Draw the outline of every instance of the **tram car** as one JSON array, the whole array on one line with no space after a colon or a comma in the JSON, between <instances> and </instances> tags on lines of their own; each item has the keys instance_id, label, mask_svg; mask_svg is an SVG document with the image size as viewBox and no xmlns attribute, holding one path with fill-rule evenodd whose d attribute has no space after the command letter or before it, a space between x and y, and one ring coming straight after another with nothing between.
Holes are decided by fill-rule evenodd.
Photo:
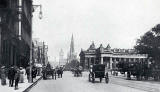
<instances>
[{"instance_id":1,"label":"tram car","mask_svg":"<svg viewBox=\"0 0 160 92\"><path fill-rule=\"evenodd\" d=\"M95 79L98 78L99 78L100 82L102 82L102 79L105 78L105 82L108 83L109 81L108 72L105 71L105 65L103 64L94 64L96 65L91 65L89 70L89 74L88 79L89 77L89 82L95 83Z\"/></svg>"}]
</instances>

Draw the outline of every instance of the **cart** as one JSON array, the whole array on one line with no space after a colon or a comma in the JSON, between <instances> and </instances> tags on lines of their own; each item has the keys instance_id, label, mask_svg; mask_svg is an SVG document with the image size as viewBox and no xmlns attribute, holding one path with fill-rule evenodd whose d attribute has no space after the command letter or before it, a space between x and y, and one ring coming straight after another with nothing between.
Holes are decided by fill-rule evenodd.
<instances>
[{"instance_id":1,"label":"cart","mask_svg":"<svg viewBox=\"0 0 160 92\"><path fill-rule=\"evenodd\" d=\"M95 65L91 65L89 71L90 71L89 74L88 79L89 77L89 82L95 83L93 82L95 82L95 78L99 78L101 83L102 81L102 79L105 78L105 82L108 83L109 81L108 72L105 71L105 65L103 64L97 64Z\"/></svg>"}]
</instances>

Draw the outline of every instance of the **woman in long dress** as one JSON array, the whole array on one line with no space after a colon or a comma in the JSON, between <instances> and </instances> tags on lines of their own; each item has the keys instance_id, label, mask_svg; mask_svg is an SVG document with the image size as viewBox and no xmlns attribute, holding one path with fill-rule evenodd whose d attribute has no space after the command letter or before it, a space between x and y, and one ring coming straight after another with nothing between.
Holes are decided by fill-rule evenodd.
<instances>
[{"instance_id":1,"label":"woman in long dress","mask_svg":"<svg viewBox=\"0 0 160 92\"><path fill-rule=\"evenodd\" d=\"M19 83L24 83L24 77L25 71L21 66L20 69L20 78Z\"/></svg>"}]
</instances>

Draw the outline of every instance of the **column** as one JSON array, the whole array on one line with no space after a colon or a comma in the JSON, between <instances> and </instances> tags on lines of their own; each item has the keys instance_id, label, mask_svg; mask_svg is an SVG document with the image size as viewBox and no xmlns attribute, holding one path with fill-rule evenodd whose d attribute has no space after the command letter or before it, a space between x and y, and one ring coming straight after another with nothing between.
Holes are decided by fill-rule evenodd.
<instances>
[{"instance_id":1,"label":"column","mask_svg":"<svg viewBox=\"0 0 160 92\"><path fill-rule=\"evenodd\" d=\"M131 58L129 58L129 62L131 62Z\"/></svg>"},{"instance_id":2,"label":"column","mask_svg":"<svg viewBox=\"0 0 160 92\"><path fill-rule=\"evenodd\" d=\"M112 68L116 68L116 62L115 58L112 58L113 64Z\"/></svg>"},{"instance_id":3,"label":"column","mask_svg":"<svg viewBox=\"0 0 160 92\"><path fill-rule=\"evenodd\" d=\"M103 57L101 57L101 64L103 64Z\"/></svg>"},{"instance_id":4,"label":"column","mask_svg":"<svg viewBox=\"0 0 160 92\"><path fill-rule=\"evenodd\" d=\"M88 63L89 61L89 68L91 64L91 58L90 56Z\"/></svg>"},{"instance_id":5,"label":"column","mask_svg":"<svg viewBox=\"0 0 160 92\"><path fill-rule=\"evenodd\" d=\"M84 64L84 68L87 69L87 58L85 56Z\"/></svg>"},{"instance_id":6,"label":"column","mask_svg":"<svg viewBox=\"0 0 160 92\"><path fill-rule=\"evenodd\" d=\"M96 57L94 57L94 65L96 61Z\"/></svg>"},{"instance_id":7,"label":"column","mask_svg":"<svg viewBox=\"0 0 160 92\"><path fill-rule=\"evenodd\" d=\"M112 62L112 57L110 57L110 60L109 65L110 63L109 68L112 69L112 65L113 61Z\"/></svg>"},{"instance_id":8,"label":"column","mask_svg":"<svg viewBox=\"0 0 160 92\"><path fill-rule=\"evenodd\" d=\"M119 62L121 62L121 58L119 58Z\"/></svg>"}]
</instances>

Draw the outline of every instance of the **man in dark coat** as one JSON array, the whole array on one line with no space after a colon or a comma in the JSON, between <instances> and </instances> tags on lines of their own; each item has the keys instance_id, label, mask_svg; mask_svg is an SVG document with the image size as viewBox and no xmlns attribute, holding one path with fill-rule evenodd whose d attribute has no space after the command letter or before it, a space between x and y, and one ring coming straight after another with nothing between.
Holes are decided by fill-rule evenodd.
<instances>
[{"instance_id":1,"label":"man in dark coat","mask_svg":"<svg viewBox=\"0 0 160 92\"><path fill-rule=\"evenodd\" d=\"M9 87L13 87L14 81L14 79L16 71L14 68L15 67L10 67L9 71L8 72L9 85Z\"/></svg>"},{"instance_id":2,"label":"man in dark coat","mask_svg":"<svg viewBox=\"0 0 160 92\"><path fill-rule=\"evenodd\" d=\"M26 73L28 82L29 82L30 72L30 68L29 65L26 69Z\"/></svg>"},{"instance_id":3,"label":"man in dark coat","mask_svg":"<svg viewBox=\"0 0 160 92\"><path fill-rule=\"evenodd\" d=\"M35 79L37 75L37 69L34 65L32 68L32 82L34 77Z\"/></svg>"},{"instance_id":4,"label":"man in dark coat","mask_svg":"<svg viewBox=\"0 0 160 92\"><path fill-rule=\"evenodd\" d=\"M18 85L20 77L20 71L18 67L16 69L15 78L14 76L15 82L15 90L19 89L18 88Z\"/></svg>"}]
</instances>

